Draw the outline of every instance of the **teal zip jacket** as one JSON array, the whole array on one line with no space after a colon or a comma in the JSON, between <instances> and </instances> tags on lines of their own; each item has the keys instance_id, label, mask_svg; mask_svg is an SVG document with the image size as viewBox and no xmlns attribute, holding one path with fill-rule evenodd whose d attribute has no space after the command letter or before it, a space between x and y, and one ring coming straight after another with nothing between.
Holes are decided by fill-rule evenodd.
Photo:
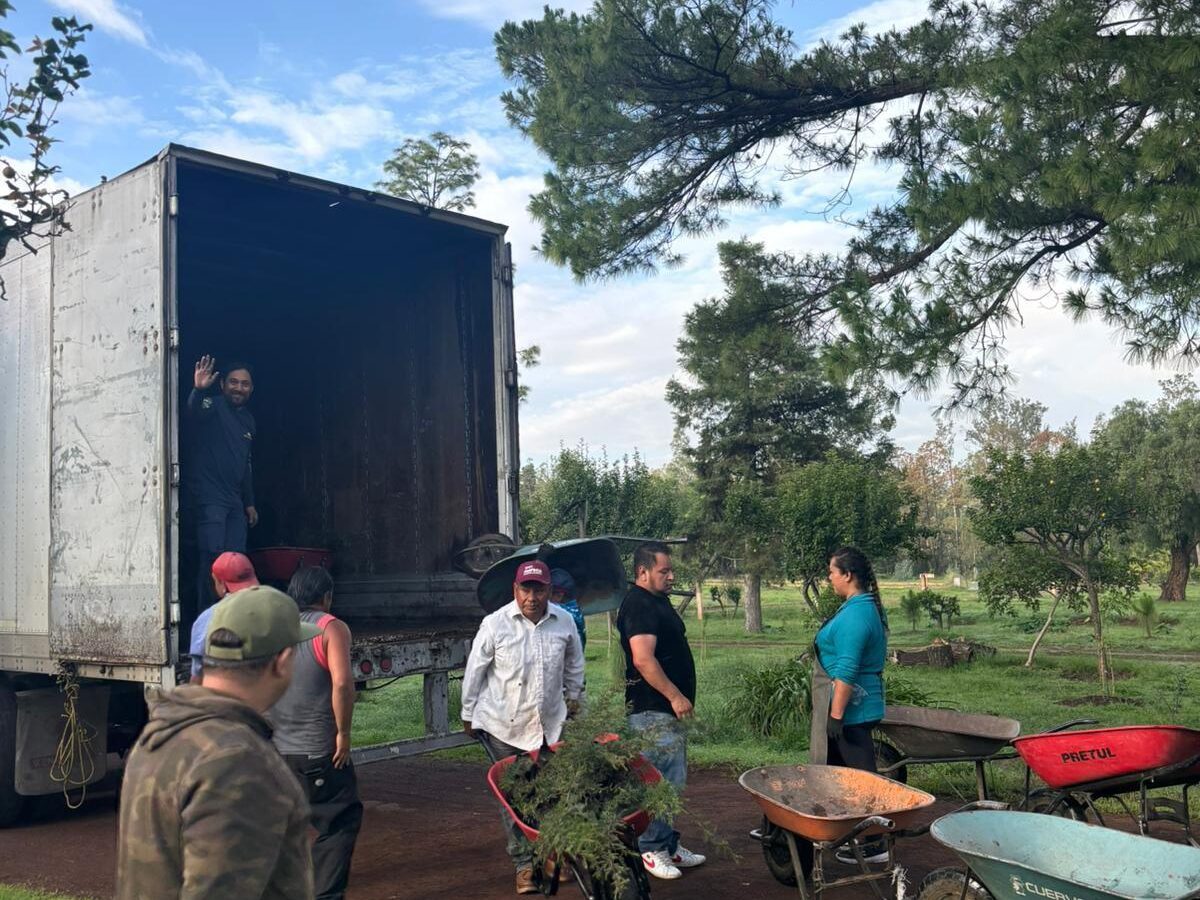
<instances>
[{"instance_id":1,"label":"teal zip jacket","mask_svg":"<svg viewBox=\"0 0 1200 900\"><path fill-rule=\"evenodd\" d=\"M883 717L885 702L882 676L888 639L871 594L863 593L848 598L831 618L818 631L815 642L821 663L831 678L854 686L851 699L845 710L843 722L848 725L876 722Z\"/></svg>"}]
</instances>

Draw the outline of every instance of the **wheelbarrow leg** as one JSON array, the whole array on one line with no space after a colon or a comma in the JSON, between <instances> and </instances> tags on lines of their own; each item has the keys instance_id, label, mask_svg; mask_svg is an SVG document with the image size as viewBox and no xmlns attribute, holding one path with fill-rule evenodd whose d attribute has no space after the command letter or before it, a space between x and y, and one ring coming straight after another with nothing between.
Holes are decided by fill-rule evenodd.
<instances>
[{"instance_id":1,"label":"wheelbarrow leg","mask_svg":"<svg viewBox=\"0 0 1200 900\"><path fill-rule=\"evenodd\" d=\"M985 801L989 799L988 794L985 765L984 761L976 759L975 763L977 787L977 793L979 801Z\"/></svg>"},{"instance_id":2,"label":"wheelbarrow leg","mask_svg":"<svg viewBox=\"0 0 1200 900\"><path fill-rule=\"evenodd\" d=\"M814 843L813 875L814 881L814 893L811 897L806 883L806 877L801 864L801 859L793 833L787 829L782 829L786 839L796 878L798 890L802 900L811 900L820 893L821 851Z\"/></svg>"}]
</instances>

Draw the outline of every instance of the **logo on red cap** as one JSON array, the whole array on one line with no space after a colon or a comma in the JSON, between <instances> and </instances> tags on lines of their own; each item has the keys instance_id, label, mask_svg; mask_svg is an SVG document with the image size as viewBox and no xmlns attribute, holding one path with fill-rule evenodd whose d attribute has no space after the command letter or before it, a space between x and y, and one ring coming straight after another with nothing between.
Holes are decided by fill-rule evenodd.
<instances>
[{"instance_id":1,"label":"logo on red cap","mask_svg":"<svg viewBox=\"0 0 1200 900\"><path fill-rule=\"evenodd\" d=\"M523 562L518 568L514 579L514 583L534 582L546 585L551 584L551 578L548 566L539 561Z\"/></svg>"}]
</instances>

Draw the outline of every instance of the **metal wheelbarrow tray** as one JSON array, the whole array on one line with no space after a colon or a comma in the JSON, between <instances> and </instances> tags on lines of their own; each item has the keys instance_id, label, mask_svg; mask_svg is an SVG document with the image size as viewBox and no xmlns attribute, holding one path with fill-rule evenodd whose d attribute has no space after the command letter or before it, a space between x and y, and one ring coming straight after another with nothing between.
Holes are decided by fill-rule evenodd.
<instances>
[{"instance_id":1,"label":"metal wheelbarrow tray","mask_svg":"<svg viewBox=\"0 0 1200 900\"><path fill-rule=\"evenodd\" d=\"M971 762L975 764L978 799L987 800L988 794L984 764L993 761L1016 758L1009 743L1020 734L1021 726L1017 720L996 716L965 713L944 709L901 706L887 706L883 718L874 729L886 740L876 740L877 769L881 773L905 782L907 775L907 765L914 765Z\"/></svg>"},{"instance_id":2,"label":"metal wheelbarrow tray","mask_svg":"<svg viewBox=\"0 0 1200 900\"><path fill-rule=\"evenodd\" d=\"M1200 730L1172 725L1144 725L1107 728L1034 735L1016 739L1012 742L1027 766L1025 807L1037 811L1066 814L1085 820L1089 811L1103 825L1103 817L1093 801L1102 798L1116 798L1130 815L1137 819L1141 834L1147 834L1150 822L1161 820L1181 825L1188 840L1195 845L1190 825L1188 788L1200 782ZM1182 786L1181 799L1148 795L1148 789ZM1039 776L1050 790L1030 791L1029 771ZM1131 809L1123 795L1138 793L1138 809Z\"/></svg>"},{"instance_id":3,"label":"metal wheelbarrow tray","mask_svg":"<svg viewBox=\"0 0 1200 900\"><path fill-rule=\"evenodd\" d=\"M932 795L873 773L842 767L818 765L783 765L755 768L740 775L739 784L754 797L766 820L762 828L751 834L762 843L764 858L773 876L782 883L797 886L801 898L818 897L828 888L867 882L882 899L879 883L892 878L896 868L894 841L902 829L936 801ZM842 848L855 857L860 873L827 881L825 877L825 857ZM871 869L864 859L858 839L881 834L888 855L883 869Z\"/></svg>"},{"instance_id":4,"label":"metal wheelbarrow tray","mask_svg":"<svg viewBox=\"0 0 1200 900\"><path fill-rule=\"evenodd\" d=\"M936 820L929 831L936 841L954 851L969 866L970 873L996 898L1020 897L1077 900L1107 900L1112 897L1146 900L1179 900L1200 896L1200 849L1060 818L1016 811L973 811L952 813ZM941 870L926 878L926 884L936 881L936 876L953 870ZM926 891L918 900L926 900Z\"/></svg>"}]
</instances>

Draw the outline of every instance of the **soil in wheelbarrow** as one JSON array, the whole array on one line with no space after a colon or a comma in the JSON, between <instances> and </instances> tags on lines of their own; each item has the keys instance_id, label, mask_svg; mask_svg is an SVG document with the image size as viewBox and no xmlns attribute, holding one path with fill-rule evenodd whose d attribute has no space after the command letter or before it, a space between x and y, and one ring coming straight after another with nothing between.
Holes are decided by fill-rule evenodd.
<instances>
[{"instance_id":1,"label":"soil in wheelbarrow","mask_svg":"<svg viewBox=\"0 0 1200 900\"><path fill-rule=\"evenodd\" d=\"M514 897L512 872L505 855L499 814L485 782L486 765L480 753L479 764L425 759L391 761L362 767L358 774L366 815L353 860L349 900L440 898L487 900ZM93 791L83 809L71 813L52 797L38 803L32 820L23 826L0 831L0 884L28 884L81 897L110 898L114 893L117 825L112 789ZM749 830L758 826L761 818L752 800L736 783L736 772L719 770L692 770L684 800L741 858L736 860L721 858L693 820L681 822L685 846L710 855L710 862L673 882L653 881L653 898L677 900L703 895L714 898L750 896L762 900L796 898L796 891L775 882L765 867L759 846L748 838ZM926 837L899 844L899 857L913 887L932 869L954 862L947 851ZM868 888L847 888L830 895L835 900L874 897ZM941 801L930 813L930 819L955 808L956 804ZM574 886L565 886L558 895L569 900L582 897ZM1131 822L1110 820L1132 831ZM1161 836L1170 837L1170 828L1163 826Z\"/></svg>"}]
</instances>

